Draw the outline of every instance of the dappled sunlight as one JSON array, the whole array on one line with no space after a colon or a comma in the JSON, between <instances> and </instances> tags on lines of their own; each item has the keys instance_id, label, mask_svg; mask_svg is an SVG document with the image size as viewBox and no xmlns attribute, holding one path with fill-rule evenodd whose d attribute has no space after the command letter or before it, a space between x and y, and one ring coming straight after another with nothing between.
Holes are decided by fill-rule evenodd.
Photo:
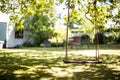
<instances>
[{"instance_id":1,"label":"dappled sunlight","mask_svg":"<svg viewBox=\"0 0 120 80\"><path fill-rule=\"evenodd\" d=\"M120 49L118 50L111 50L107 49L109 50L100 50L100 54L107 54L112 55L112 54L116 55L120 55Z\"/></svg>"},{"instance_id":2,"label":"dappled sunlight","mask_svg":"<svg viewBox=\"0 0 120 80\"><path fill-rule=\"evenodd\" d=\"M72 74L69 74L69 72L64 71L64 69L56 67L52 67L51 69L45 69L46 72L50 73L55 77L72 77Z\"/></svg>"},{"instance_id":3,"label":"dappled sunlight","mask_svg":"<svg viewBox=\"0 0 120 80\"><path fill-rule=\"evenodd\" d=\"M17 51L17 52L13 50L14 51L7 51L7 50L3 52L0 52L1 53L0 58L0 80L39 80L100 80L119 80L120 70L120 66L119 68L120 62L120 56L117 54L116 55L115 52L118 53L119 53L119 49L117 52L115 51L112 51L106 54L106 51L102 50L102 55L101 53L100 60L103 62L100 64L89 63L83 64L84 63L79 64L75 63L69 64L65 64L63 61L65 52L61 51L51 51L29 50ZM79 51L71 51L68 56L69 56L70 59L83 59L87 60L90 59L94 59L94 57L90 55L85 56L84 54L94 53L92 52L95 50L85 50ZM113 52L115 53L114 54L110 54L113 53ZM4 77L5 76L7 77Z\"/></svg>"}]
</instances>

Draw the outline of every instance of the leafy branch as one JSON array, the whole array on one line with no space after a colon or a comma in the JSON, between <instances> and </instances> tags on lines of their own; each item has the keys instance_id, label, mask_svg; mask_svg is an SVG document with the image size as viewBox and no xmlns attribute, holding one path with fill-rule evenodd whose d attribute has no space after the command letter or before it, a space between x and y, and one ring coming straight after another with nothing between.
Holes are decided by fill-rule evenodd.
<instances>
[{"instance_id":1,"label":"leafy branch","mask_svg":"<svg viewBox=\"0 0 120 80\"><path fill-rule=\"evenodd\" d=\"M94 7L95 12L96 10L95 17L99 16L96 14L98 14L98 10L96 6L97 0L93 0L95 1L92 3L89 2L88 4L89 4L88 8L87 6L88 10L85 14L85 16L93 25L94 23L95 22L91 20L93 19L88 18L87 15L88 14L89 14L92 4Z\"/></svg>"}]
</instances>

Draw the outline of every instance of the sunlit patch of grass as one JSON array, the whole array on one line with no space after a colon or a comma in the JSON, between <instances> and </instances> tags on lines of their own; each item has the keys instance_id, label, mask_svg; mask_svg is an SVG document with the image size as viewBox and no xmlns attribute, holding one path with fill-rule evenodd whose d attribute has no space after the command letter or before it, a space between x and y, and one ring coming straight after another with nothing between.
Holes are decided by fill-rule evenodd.
<instances>
[{"instance_id":1,"label":"sunlit patch of grass","mask_svg":"<svg viewBox=\"0 0 120 80\"><path fill-rule=\"evenodd\" d=\"M17 48L16 53L18 51L19 52L22 48L22 52L23 50L24 52L28 50L31 51L65 51L66 47L65 46L63 47L46 47L48 48L44 47L25 47L19 48L19 51ZM87 45L81 45L78 47L79 46L74 46L74 47L72 50L71 47L72 46L68 45L68 50L72 51L73 50L77 50L75 51L80 50L91 50L96 49L96 45L89 45L89 49ZM109 50L107 49L114 50L119 50L120 49L120 45L99 45L100 49L103 50ZM1 50L3 51L7 50L5 49ZM6 49L9 50L11 49ZM14 50L15 50L15 49L14 48ZM13 51L13 50L12 49L12 51Z\"/></svg>"}]
</instances>

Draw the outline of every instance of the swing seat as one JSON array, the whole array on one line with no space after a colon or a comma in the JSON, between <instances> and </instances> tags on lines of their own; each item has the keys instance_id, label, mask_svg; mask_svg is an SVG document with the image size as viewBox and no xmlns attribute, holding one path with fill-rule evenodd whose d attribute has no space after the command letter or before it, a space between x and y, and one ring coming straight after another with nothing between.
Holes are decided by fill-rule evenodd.
<instances>
[{"instance_id":1,"label":"swing seat","mask_svg":"<svg viewBox=\"0 0 120 80\"><path fill-rule=\"evenodd\" d=\"M68 28L70 24L69 23L70 23L70 2L71 2L71 0L68 0L68 22L67 22L67 28L66 28L66 54L65 54L65 59L63 60L64 63L102 63L101 61L99 61L99 40L98 40L98 35L96 35L97 36L95 40L96 41L96 60L70 60L67 57L68 56ZM98 28L97 28L98 23L97 23L98 21L97 21L98 14L97 13L99 12L97 11L96 3L97 3L97 0L94 0L93 5L94 5L94 9L95 9L95 18L93 22L90 19L86 17L89 20L95 25L95 34L97 34L98 33L98 30L97 30ZM77 37L77 36L75 37L74 35L73 39L70 41L72 45L72 47L71 48L73 48L73 44L74 42L80 42L81 43L80 41L81 41L81 38L80 37ZM87 41L83 40L83 43ZM86 14L90 11L88 10L88 12ZM84 39L85 39L85 36L84 36ZM89 5L91 7L91 5ZM88 40L90 40L90 38ZM77 45L79 45L78 43ZM76 45L76 43L75 44ZM94 23L93 22L94 22ZM87 36L86 36L87 37Z\"/></svg>"},{"instance_id":2,"label":"swing seat","mask_svg":"<svg viewBox=\"0 0 120 80\"><path fill-rule=\"evenodd\" d=\"M64 63L102 63L102 61L94 60L63 60Z\"/></svg>"}]
</instances>

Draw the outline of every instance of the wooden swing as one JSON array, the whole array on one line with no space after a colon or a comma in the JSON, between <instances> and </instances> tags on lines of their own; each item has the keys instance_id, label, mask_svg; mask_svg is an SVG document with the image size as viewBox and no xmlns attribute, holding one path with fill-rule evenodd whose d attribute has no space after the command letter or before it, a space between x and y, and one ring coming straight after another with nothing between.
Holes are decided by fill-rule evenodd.
<instances>
[{"instance_id":1,"label":"wooden swing","mask_svg":"<svg viewBox=\"0 0 120 80\"><path fill-rule=\"evenodd\" d=\"M97 25L97 10L96 6L97 0L94 0L94 3L93 3L95 11L95 29L96 39L95 37L96 41L96 59L94 60L72 60L68 59L68 30L70 19L70 0L68 0L68 19L66 31L66 48L65 59L62 61L65 63L102 63L99 59L99 43L98 36L97 32L98 34Z\"/></svg>"}]
</instances>

